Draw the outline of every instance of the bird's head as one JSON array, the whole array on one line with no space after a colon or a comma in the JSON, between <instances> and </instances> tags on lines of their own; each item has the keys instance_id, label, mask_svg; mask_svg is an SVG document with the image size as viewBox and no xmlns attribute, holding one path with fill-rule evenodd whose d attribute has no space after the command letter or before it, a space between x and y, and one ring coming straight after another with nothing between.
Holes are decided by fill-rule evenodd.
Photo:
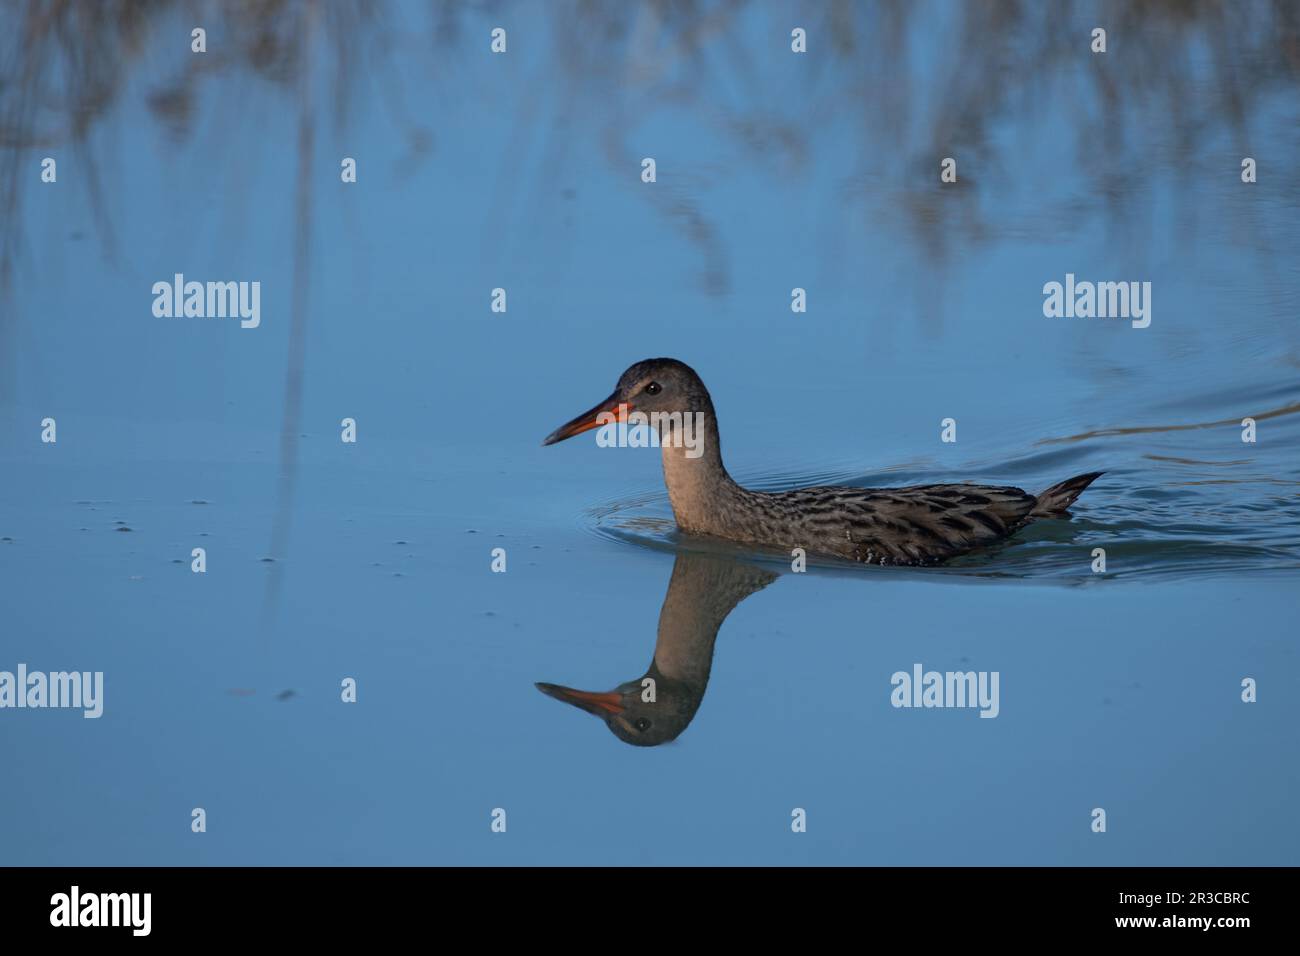
<instances>
[{"instance_id":1,"label":"bird's head","mask_svg":"<svg viewBox=\"0 0 1300 956\"><path fill-rule=\"evenodd\" d=\"M694 691L685 683L666 678L652 671L653 682L647 685L647 678L639 678L620 685L612 691L603 693L582 691L549 683L536 683L537 688L550 697L568 703L602 719L613 734L625 742L637 746L656 746L674 740L691 722L700 703L702 691Z\"/></svg>"},{"instance_id":2,"label":"bird's head","mask_svg":"<svg viewBox=\"0 0 1300 956\"><path fill-rule=\"evenodd\" d=\"M626 420L631 412L640 412L648 417L656 413L663 415L702 413L713 414L710 396L701 379L689 365L672 358L656 358L635 363L622 374L612 394L600 403L556 429L543 441L543 445L551 445L596 427Z\"/></svg>"}]
</instances>

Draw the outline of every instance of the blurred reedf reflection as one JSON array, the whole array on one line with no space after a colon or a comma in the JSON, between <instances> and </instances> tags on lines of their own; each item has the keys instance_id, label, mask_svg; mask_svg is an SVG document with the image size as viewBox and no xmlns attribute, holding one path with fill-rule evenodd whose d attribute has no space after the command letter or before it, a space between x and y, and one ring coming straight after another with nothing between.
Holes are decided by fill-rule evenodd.
<instances>
[{"instance_id":1,"label":"blurred reedf reflection","mask_svg":"<svg viewBox=\"0 0 1300 956\"><path fill-rule=\"evenodd\" d=\"M655 746L674 740L689 726L700 706L709 681L716 637L724 620L739 603L777 578L776 574L754 566L706 554L679 551L660 614L658 632L653 658L645 674L606 692L588 692L548 683L537 683L540 691L602 719L613 734L626 743L642 746Z\"/></svg>"},{"instance_id":2,"label":"blurred reedf reflection","mask_svg":"<svg viewBox=\"0 0 1300 956\"><path fill-rule=\"evenodd\" d=\"M846 156L850 166L832 174L869 220L908 236L938 265L952 243L1051 233L1089 211L1080 198L1100 195L1102 214L1130 229L1142 225L1156 185L1171 167L1187 174L1229 142L1248 143L1271 97L1300 83L1300 5L1291 0L1034 3L1011 0L965 3L835 0L796 11L759 0L669 0L473 4L452 0L388 3L269 0L214 4L167 0L9 0L0 7L0 210L0 271L7 280L18 246L20 182L32 150L76 149L101 237L111 252L110 207L100 178L95 127L107 124L139 73L151 114L178 142L190 136L205 109L217 114L248 92L228 76L243 71L286 94L286 113L307 126L329 111L341 127L358 106L393 118L415 164L433 152L429 104L475 82L492 24L519 24L521 50L543 50L528 93L510 103L520 145L534 135L549 139L545 163L560 165L572 130L594 138L615 169L639 168L633 144L664 111L683 111L719 138L713 167L736 164L785 181L807 176L820 148ZM640 192L699 254L701 286L710 294L727 294L731 279L724 229L708 207L711 174L700 170L667 189ZM1067 108L1081 188L1047 198L1035 188L1008 205L1016 137L995 131L1002 124L1025 130ZM791 16L809 36L808 69L780 81L779 97L760 80L771 71L773 53L787 54ZM961 202L940 201L938 162L944 156L962 157ZM1100 23L1127 54L1095 56L1088 51L1089 32ZM409 89L412 65L431 59L439 90ZM189 27L201 23L207 31L207 53L190 54ZM1266 248L1270 237L1243 228L1240 240ZM1001 193L994 207L980 193L995 186ZM858 142L843 142L845 119ZM310 138L299 135L299 150L314 148Z\"/></svg>"}]
</instances>

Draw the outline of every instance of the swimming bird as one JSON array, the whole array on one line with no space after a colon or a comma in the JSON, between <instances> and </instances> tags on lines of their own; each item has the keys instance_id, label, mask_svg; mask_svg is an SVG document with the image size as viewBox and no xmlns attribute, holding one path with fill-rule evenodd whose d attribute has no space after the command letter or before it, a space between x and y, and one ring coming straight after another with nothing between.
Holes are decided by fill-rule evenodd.
<instances>
[{"instance_id":1,"label":"swimming bird","mask_svg":"<svg viewBox=\"0 0 1300 956\"><path fill-rule=\"evenodd\" d=\"M639 746L657 746L677 738L695 717L709 682L716 637L724 620L740 602L776 579L777 575L762 568L711 555L679 551L660 613L657 640L652 660L644 675L607 692L588 692L548 683L536 683L537 688L552 698L571 704L603 720L611 732L624 742Z\"/></svg>"},{"instance_id":2,"label":"swimming bird","mask_svg":"<svg viewBox=\"0 0 1300 956\"><path fill-rule=\"evenodd\" d=\"M932 565L1007 539L1035 519L1067 516L1069 507L1102 472L1092 472L1069 478L1035 495L1016 487L958 483L886 488L823 486L768 493L744 488L732 479L723 464L716 416L710 394L698 374L683 362L666 357L637 362L624 372L610 397L555 430L542 443L548 445L640 413L658 430L665 482L676 523L683 531L790 551L795 548L875 565Z\"/></svg>"}]
</instances>

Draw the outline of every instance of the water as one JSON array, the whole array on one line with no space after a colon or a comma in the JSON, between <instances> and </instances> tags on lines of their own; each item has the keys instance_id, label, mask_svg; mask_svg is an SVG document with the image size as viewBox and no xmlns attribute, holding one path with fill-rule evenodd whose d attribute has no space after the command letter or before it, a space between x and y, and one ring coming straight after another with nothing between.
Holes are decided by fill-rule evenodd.
<instances>
[{"instance_id":1,"label":"water","mask_svg":"<svg viewBox=\"0 0 1300 956\"><path fill-rule=\"evenodd\" d=\"M1246 4L1228 25L1205 7L1111 14L1107 54L1086 51L1098 13L1081 4L1068 19L999 6L853 7L831 14L768 3L675 12L624 4L595 13L506 4L493 8L393 6L354 21L341 4L313 22L215 22L203 72L183 42L191 25L162 6L145 21L107 21L77 56L106 58L65 114L7 83L0 106L32 147L7 151L0 379L0 668L103 670L105 713L0 711L0 845L7 863L1013 863L1232 864L1297 862L1295 589L1300 560L1300 265L1294 8ZM590 435L545 449L541 437L606 394L629 363L656 354L678 356L701 372L717 406L727 467L752 487L978 481L1040 489L1079 472L1105 470L1066 521L1039 522L1002 546L934 570L864 568L818 559L795 575L786 556L692 538L674 530L655 449L599 449ZM628 747L595 718L538 693L537 682L603 693L645 675L658 647L695 675L665 697L686 720L662 746ZM150 286L179 272L198 280L261 280L263 325L152 316ZM1152 282L1152 324L1044 317L1042 286L1066 277ZM920 662L926 669L999 672L1000 713L892 708L890 676ZM810 53L789 54L789 26L809 28ZM509 54L488 53L488 30L508 26ZM58 184L39 182L40 157L58 157ZM958 158L958 184L938 184L942 157ZM358 159L358 183L338 182L342 156ZM1259 182L1240 182L1241 156L1258 160ZM808 313L789 311L793 287L808 289ZM1242 678L1258 680L1259 703L1240 702ZM207 549L207 574L189 572L192 548ZM808 833L789 832L794 807L808 811ZM658 182L640 182L642 157L656 158ZM357 444L339 441L342 418L357 420ZM58 443L40 443L44 417L57 419ZM191 833L192 808L207 810L208 833ZM1108 812L1107 834L1089 831L1094 807ZM508 573L490 572L495 547L507 549ZM489 311L495 287L507 289L508 312ZM508 833L489 831L496 807L508 811Z\"/></svg>"}]
</instances>

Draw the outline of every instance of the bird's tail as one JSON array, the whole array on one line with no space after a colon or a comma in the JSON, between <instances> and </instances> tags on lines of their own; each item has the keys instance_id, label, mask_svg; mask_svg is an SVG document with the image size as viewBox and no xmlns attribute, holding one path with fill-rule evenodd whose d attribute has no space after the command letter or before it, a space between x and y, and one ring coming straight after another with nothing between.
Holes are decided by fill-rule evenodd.
<instances>
[{"instance_id":1,"label":"bird's tail","mask_svg":"<svg viewBox=\"0 0 1300 956\"><path fill-rule=\"evenodd\" d=\"M1068 479L1050 487L1038 495L1036 504L1030 513L1031 517L1063 516L1083 491L1094 481L1104 473L1099 471L1079 475Z\"/></svg>"}]
</instances>

